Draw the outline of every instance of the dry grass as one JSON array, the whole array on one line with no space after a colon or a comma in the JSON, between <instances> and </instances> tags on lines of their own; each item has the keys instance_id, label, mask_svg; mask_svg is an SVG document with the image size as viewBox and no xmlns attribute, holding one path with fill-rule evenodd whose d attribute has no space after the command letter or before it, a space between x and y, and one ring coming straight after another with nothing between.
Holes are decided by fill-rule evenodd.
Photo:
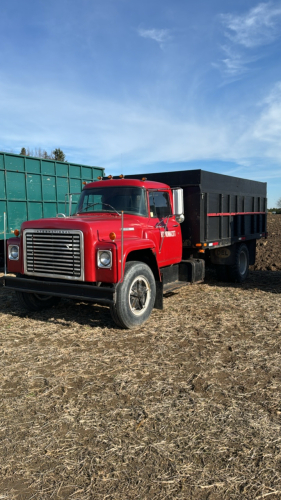
<instances>
[{"instance_id":1,"label":"dry grass","mask_svg":"<svg viewBox=\"0 0 281 500\"><path fill-rule=\"evenodd\" d=\"M0 365L1 375L0 454L0 499L47 500L138 499L142 500L187 499L281 499L281 401L280 397L281 365L280 335L281 331L280 308L281 272L254 271L246 285L225 286L214 282L211 273L205 284L185 287L165 300L165 311L154 311L150 321L138 330L124 331L115 328L105 307L63 301L58 308L39 314L27 314L18 309L11 294L0 287Z\"/></svg>"}]
</instances>

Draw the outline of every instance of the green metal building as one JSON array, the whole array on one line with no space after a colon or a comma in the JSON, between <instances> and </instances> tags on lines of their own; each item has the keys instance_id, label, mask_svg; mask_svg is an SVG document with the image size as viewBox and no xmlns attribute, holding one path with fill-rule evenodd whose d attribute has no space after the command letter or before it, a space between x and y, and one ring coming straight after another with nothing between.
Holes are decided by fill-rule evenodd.
<instances>
[{"instance_id":1,"label":"green metal building","mask_svg":"<svg viewBox=\"0 0 281 500\"><path fill-rule=\"evenodd\" d=\"M26 220L32 220L49 217L54 217L59 213L65 213L66 209L65 205L66 195L73 193L80 193L83 187L83 182L90 182L104 175L104 168L88 166L66 162L62 162L8 153L0 152L0 253L3 253L4 227L4 212L6 213L7 223L7 237L12 237L14 229L20 229L21 223ZM79 196L73 196L73 213Z\"/></svg>"}]
</instances>

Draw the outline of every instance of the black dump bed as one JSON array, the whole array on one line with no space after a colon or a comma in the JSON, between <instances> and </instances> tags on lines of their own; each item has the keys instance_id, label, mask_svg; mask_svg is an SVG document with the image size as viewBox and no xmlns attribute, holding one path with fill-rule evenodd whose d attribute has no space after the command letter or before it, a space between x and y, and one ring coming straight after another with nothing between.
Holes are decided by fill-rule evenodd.
<instances>
[{"instance_id":1,"label":"black dump bed","mask_svg":"<svg viewBox=\"0 0 281 500\"><path fill-rule=\"evenodd\" d=\"M242 241L252 239L257 239L265 235L266 231L267 195L267 188L265 183L214 173L202 170L188 170L182 171L144 174L129 176L133 178L139 178L146 177L147 179L165 183L172 187L183 187L184 195L185 221L181 224L183 239L183 246L189 248L199 243L219 243L220 246L229 245L237 241Z\"/></svg>"}]
</instances>

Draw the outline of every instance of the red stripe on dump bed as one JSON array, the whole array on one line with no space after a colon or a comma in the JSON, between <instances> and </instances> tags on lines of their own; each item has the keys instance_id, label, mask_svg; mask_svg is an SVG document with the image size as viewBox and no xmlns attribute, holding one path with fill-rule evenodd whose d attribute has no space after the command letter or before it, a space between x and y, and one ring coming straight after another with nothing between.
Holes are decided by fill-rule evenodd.
<instances>
[{"instance_id":1,"label":"red stripe on dump bed","mask_svg":"<svg viewBox=\"0 0 281 500\"><path fill-rule=\"evenodd\" d=\"M221 216L225 216L242 215L249 215L260 214L264 214L267 212L233 212L231 213L208 213L207 215L208 217Z\"/></svg>"}]
</instances>

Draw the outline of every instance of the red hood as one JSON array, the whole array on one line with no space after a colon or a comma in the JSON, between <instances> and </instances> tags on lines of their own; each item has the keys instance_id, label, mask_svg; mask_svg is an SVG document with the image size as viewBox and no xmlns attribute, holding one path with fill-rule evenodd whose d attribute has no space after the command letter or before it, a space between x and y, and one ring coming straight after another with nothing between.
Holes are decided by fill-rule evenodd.
<instances>
[{"instance_id":1,"label":"red hood","mask_svg":"<svg viewBox=\"0 0 281 500\"><path fill-rule=\"evenodd\" d=\"M21 231L28 229L42 229L81 230L86 235L91 236L93 240L106 241L110 241L109 234L113 231L116 235L116 239L121 238L121 216L108 214L91 214L87 215L83 214L78 216L40 219L33 221L27 221L22 224ZM142 238L142 231L147 225L147 219L142 217L124 214L124 229L126 232L126 238Z\"/></svg>"}]
</instances>

